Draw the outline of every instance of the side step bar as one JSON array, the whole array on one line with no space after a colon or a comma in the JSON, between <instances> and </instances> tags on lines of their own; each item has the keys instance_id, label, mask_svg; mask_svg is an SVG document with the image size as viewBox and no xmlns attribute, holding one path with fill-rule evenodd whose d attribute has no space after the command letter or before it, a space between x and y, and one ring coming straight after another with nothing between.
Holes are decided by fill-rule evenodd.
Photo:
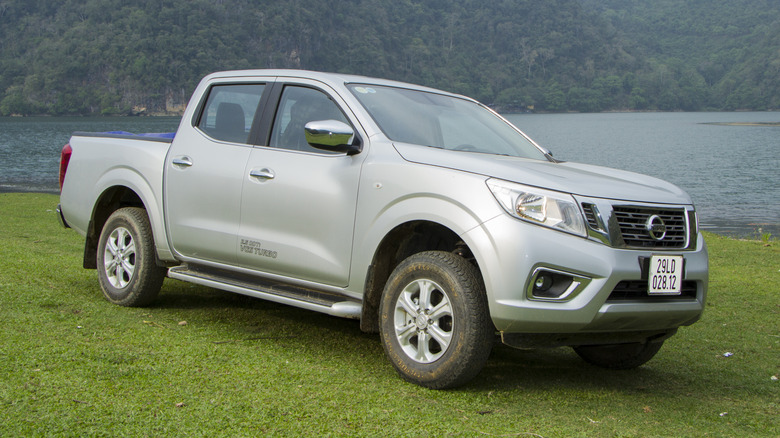
<instances>
[{"instance_id":1,"label":"side step bar","mask_svg":"<svg viewBox=\"0 0 780 438\"><path fill-rule=\"evenodd\" d=\"M361 303L335 294L283 283L275 282L262 278L232 273L226 271L189 265L183 265L168 269L168 277L213 288L250 296L344 318L360 319L362 307Z\"/></svg>"}]
</instances>

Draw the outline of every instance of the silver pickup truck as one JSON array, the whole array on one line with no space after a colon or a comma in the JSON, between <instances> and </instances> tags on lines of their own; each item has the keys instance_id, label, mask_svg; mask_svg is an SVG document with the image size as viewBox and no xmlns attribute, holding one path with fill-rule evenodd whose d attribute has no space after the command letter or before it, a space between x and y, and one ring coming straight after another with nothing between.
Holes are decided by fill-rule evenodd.
<instances>
[{"instance_id":1,"label":"silver pickup truck","mask_svg":"<svg viewBox=\"0 0 780 438\"><path fill-rule=\"evenodd\" d=\"M655 178L612 169L560 161L496 113L472 99L421 86L364 77L291 70L256 70L215 73L204 78L195 90L175 136L75 133L61 154L61 223L85 236L84 268L97 269L100 286L108 301L125 306L150 305L167 277L358 320L363 331L378 332L389 360L404 379L431 388L449 388L467 383L485 365L495 340L517 348L571 346L587 362L609 368L636 368L651 359L677 328L697 322L704 308L708 279L708 256L691 199L680 188Z\"/></svg>"}]
</instances>

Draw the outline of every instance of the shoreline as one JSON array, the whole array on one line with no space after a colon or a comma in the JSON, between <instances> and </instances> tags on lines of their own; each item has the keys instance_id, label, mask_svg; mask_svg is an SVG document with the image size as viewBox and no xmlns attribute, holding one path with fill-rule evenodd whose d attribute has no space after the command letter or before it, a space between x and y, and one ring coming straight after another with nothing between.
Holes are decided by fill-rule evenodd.
<instances>
[{"instance_id":1,"label":"shoreline","mask_svg":"<svg viewBox=\"0 0 780 438\"><path fill-rule=\"evenodd\" d=\"M704 122L700 124L710 125L729 126L742 126L765 127L780 127L780 122Z\"/></svg>"},{"instance_id":2,"label":"shoreline","mask_svg":"<svg viewBox=\"0 0 780 438\"><path fill-rule=\"evenodd\" d=\"M1 183L0 184L0 194L9 194L13 193L28 194L48 194L55 195L59 196L60 190L55 188L33 187L10 187Z\"/></svg>"},{"instance_id":3,"label":"shoreline","mask_svg":"<svg viewBox=\"0 0 780 438\"><path fill-rule=\"evenodd\" d=\"M780 223L762 223L732 224L726 223L720 224L703 222L699 227L701 231L736 239L753 240L777 240L780 236ZM8 194L41 194L59 196L60 192L58 189L48 188L39 188L9 187L0 183L0 196Z\"/></svg>"}]
</instances>

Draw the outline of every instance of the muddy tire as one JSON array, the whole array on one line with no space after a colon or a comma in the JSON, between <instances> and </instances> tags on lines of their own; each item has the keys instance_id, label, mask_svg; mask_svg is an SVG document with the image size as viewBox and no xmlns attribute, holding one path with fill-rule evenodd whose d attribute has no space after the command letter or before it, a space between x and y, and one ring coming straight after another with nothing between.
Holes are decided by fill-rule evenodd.
<instances>
[{"instance_id":1,"label":"muddy tire","mask_svg":"<svg viewBox=\"0 0 780 438\"><path fill-rule=\"evenodd\" d=\"M156 265L154 243L151 226L145 209L129 207L117 210L109 218L101 231L97 254L97 266L99 282L104 295L107 300L117 305L138 307L148 305L155 299L159 292L166 274L166 269Z\"/></svg>"},{"instance_id":2,"label":"muddy tire","mask_svg":"<svg viewBox=\"0 0 780 438\"><path fill-rule=\"evenodd\" d=\"M386 355L400 375L407 381L429 388L442 389L463 385L477 375L484 366L492 348L495 330L489 317L485 291L476 268L460 256L443 251L429 251L412 255L401 263L392 273L385 287L380 306L380 333Z\"/></svg>"},{"instance_id":3,"label":"muddy tire","mask_svg":"<svg viewBox=\"0 0 780 438\"><path fill-rule=\"evenodd\" d=\"M663 345L663 341L658 342L622 344L587 346L583 346L573 347L574 351L585 361L594 365L605 368L618 370L631 369L639 367L653 358Z\"/></svg>"}]
</instances>

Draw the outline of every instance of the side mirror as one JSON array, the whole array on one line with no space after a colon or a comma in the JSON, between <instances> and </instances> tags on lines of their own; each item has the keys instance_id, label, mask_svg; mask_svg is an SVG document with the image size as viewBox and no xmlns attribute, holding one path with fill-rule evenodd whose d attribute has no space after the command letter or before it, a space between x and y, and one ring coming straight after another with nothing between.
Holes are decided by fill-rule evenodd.
<instances>
[{"instance_id":1,"label":"side mirror","mask_svg":"<svg viewBox=\"0 0 780 438\"><path fill-rule=\"evenodd\" d=\"M345 152L349 155L353 155L359 153L361 149L360 143L356 139L355 133L351 126L343 122L335 120L324 120L307 122L304 128L306 141L313 147L324 150L336 152Z\"/></svg>"}]
</instances>

